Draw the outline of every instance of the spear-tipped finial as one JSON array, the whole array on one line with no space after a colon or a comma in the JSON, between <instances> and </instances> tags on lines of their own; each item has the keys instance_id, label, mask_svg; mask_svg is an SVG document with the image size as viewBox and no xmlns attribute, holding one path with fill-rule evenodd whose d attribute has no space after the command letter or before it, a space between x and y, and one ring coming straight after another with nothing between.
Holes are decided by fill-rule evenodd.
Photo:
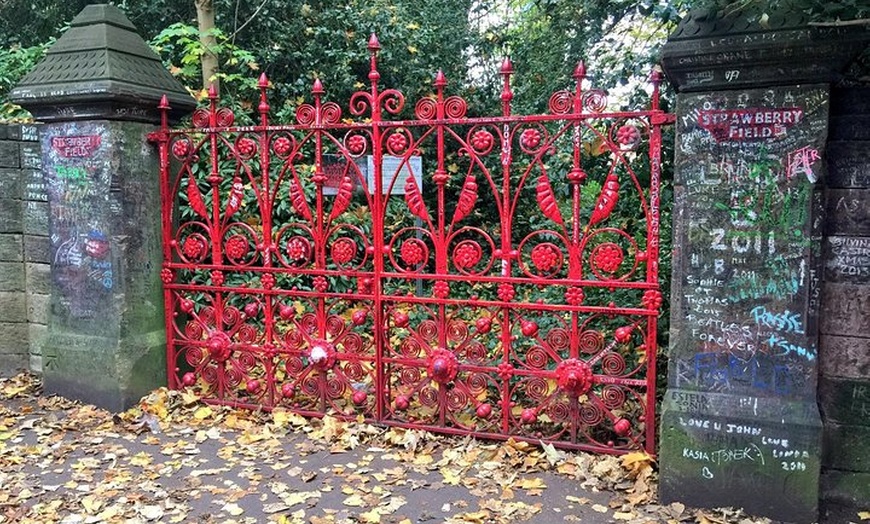
<instances>
[{"instance_id":1,"label":"spear-tipped finial","mask_svg":"<svg viewBox=\"0 0 870 524\"><path fill-rule=\"evenodd\" d=\"M269 81L264 71L258 79L258 86L260 90L260 101L258 105L258 110L261 115L261 125L267 125L267 115L270 109L268 102L266 91L269 86Z\"/></svg>"},{"instance_id":2,"label":"spear-tipped finial","mask_svg":"<svg viewBox=\"0 0 870 524\"><path fill-rule=\"evenodd\" d=\"M208 93L208 98L212 100L216 100L218 96L217 89L217 88L214 83L210 83L209 86L207 93Z\"/></svg>"},{"instance_id":3,"label":"spear-tipped finial","mask_svg":"<svg viewBox=\"0 0 870 524\"><path fill-rule=\"evenodd\" d=\"M583 80L586 76L586 68L584 60L580 60L577 65L574 71L573 76L576 80Z\"/></svg>"},{"instance_id":4,"label":"spear-tipped finial","mask_svg":"<svg viewBox=\"0 0 870 524\"><path fill-rule=\"evenodd\" d=\"M434 84L435 87L442 88L448 84L447 79L443 71L439 69L435 75Z\"/></svg>"},{"instance_id":5,"label":"spear-tipped finial","mask_svg":"<svg viewBox=\"0 0 870 524\"><path fill-rule=\"evenodd\" d=\"M500 70L500 75L512 75L514 71L513 72L513 67L511 62L509 58L505 57L502 63Z\"/></svg>"},{"instance_id":6,"label":"spear-tipped finial","mask_svg":"<svg viewBox=\"0 0 870 524\"><path fill-rule=\"evenodd\" d=\"M166 93L162 95L158 106L158 109L163 110L168 110L171 108L170 107Z\"/></svg>"},{"instance_id":7,"label":"spear-tipped finial","mask_svg":"<svg viewBox=\"0 0 870 524\"><path fill-rule=\"evenodd\" d=\"M656 86L660 84L663 78L662 72L658 66L654 66L650 74L650 81Z\"/></svg>"},{"instance_id":8,"label":"spear-tipped finial","mask_svg":"<svg viewBox=\"0 0 870 524\"><path fill-rule=\"evenodd\" d=\"M650 81L653 87L653 91L651 99L651 105L653 110L659 110L659 94L660 84L663 78L662 72L659 66L654 66L650 74Z\"/></svg>"},{"instance_id":9,"label":"spear-tipped finial","mask_svg":"<svg viewBox=\"0 0 870 524\"><path fill-rule=\"evenodd\" d=\"M379 41L374 31L370 36L368 43L368 48L370 52L374 53L378 52L381 48Z\"/></svg>"},{"instance_id":10,"label":"spear-tipped finial","mask_svg":"<svg viewBox=\"0 0 870 524\"><path fill-rule=\"evenodd\" d=\"M513 67L510 59L506 57L501 66L499 74L503 76L503 87L501 96L503 116L509 116L511 112L511 103L513 95L510 85L510 78L513 73Z\"/></svg>"},{"instance_id":11,"label":"spear-tipped finial","mask_svg":"<svg viewBox=\"0 0 870 524\"><path fill-rule=\"evenodd\" d=\"M326 92L319 78L315 78L312 89L312 94L317 95L322 95Z\"/></svg>"}]
</instances>

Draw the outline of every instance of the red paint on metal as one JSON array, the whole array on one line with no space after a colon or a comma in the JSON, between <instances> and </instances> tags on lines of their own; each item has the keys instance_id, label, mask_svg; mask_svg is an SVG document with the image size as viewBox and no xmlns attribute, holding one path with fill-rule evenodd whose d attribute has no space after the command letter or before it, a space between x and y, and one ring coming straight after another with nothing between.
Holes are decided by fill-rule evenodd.
<instances>
[{"instance_id":1,"label":"red paint on metal","mask_svg":"<svg viewBox=\"0 0 870 524\"><path fill-rule=\"evenodd\" d=\"M377 37L369 39L369 89L353 94L344 120L340 106L324 100L328 89L317 79L310 90L313 102L299 105L294 122L277 126L269 121L268 79L261 74L257 126L234 128L235 114L220 106L216 90L209 89L209 107L194 112L192 129L169 129L167 100L161 100L162 128L149 136L160 148L165 299L170 387L194 387L209 402L264 409L280 406L310 417L327 414L389 425L499 439L512 438L613 454L642 449L654 453L656 321L663 300L658 288L658 252L661 128L674 118L658 109L658 73L652 76L654 89L649 111L608 112L604 92L589 88L585 64L577 64L573 88L552 94L547 115L512 115L511 61L502 63L501 115L469 118L465 100L447 94L448 79L439 70L433 81L433 95L415 103L412 120L399 120L406 102L402 92L380 87ZM415 173L413 159L423 157L422 173ZM637 170L649 165L648 178Z\"/></svg>"}]
</instances>

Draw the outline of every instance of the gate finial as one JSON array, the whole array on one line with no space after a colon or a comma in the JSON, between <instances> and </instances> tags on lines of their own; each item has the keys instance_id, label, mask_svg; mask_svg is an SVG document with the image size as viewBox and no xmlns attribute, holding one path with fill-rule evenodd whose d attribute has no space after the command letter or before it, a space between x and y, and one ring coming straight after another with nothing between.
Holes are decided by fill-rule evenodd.
<instances>
[{"instance_id":1,"label":"gate finial","mask_svg":"<svg viewBox=\"0 0 870 524\"><path fill-rule=\"evenodd\" d=\"M258 87L260 90L260 101L258 106L258 110L261 116L261 125L268 125L268 114L270 107L268 103L266 91L269 86L269 81L264 71L258 79Z\"/></svg>"},{"instance_id":2,"label":"gate finial","mask_svg":"<svg viewBox=\"0 0 870 524\"><path fill-rule=\"evenodd\" d=\"M378 39L375 33L372 33L367 46L370 53L370 71L368 77L373 84L377 83L380 76L377 70L377 54L381 47Z\"/></svg>"},{"instance_id":3,"label":"gate finial","mask_svg":"<svg viewBox=\"0 0 870 524\"><path fill-rule=\"evenodd\" d=\"M662 78L662 73L658 66L654 66L650 74L650 81L653 87L653 91L651 105L652 110L659 110L659 91L660 85Z\"/></svg>"},{"instance_id":4,"label":"gate finial","mask_svg":"<svg viewBox=\"0 0 870 524\"><path fill-rule=\"evenodd\" d=\"M501 97L504 116L509 116L511 112L511 102L513 95L510 85L510 78L514 71L513 70L512 64L509 58L506 56L501 66L499 74L503 76L504 80L503 90Z\"/></svg>"}]
</instances>

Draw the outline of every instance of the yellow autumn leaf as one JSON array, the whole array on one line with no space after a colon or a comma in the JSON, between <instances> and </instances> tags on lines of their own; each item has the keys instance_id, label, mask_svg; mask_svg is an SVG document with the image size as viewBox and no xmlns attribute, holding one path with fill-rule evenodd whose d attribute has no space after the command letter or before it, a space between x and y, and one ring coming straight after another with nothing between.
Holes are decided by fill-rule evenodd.
<instances>
[{"instance_id":1,"label":"yellow autumn leaf","mask_svg":"<svg viewBox=\"0 0 870 524\"><path fill-rule=\"evenodd\" d=\"M630 475L632 478L636 477L652 466L653 458L643 451L639 451L626 454L621 457L621 463L624 468L628 470Z\"/></svg>"},{"instance_id":2,"label":"yellow autumn leaf","mask_svg":"<svg viewBox=\"0 0 870 524\"><path fill-rule=\"evenodd\" d=\"M530 490L535 489L545 489L546 485L542 478L529 478L520 480L517 486L522 489Z\"/></svg>"},{"instance_id":3,"label":"yellow autumn leaf","mask_svg":"<svg viewBox=\"0 0 870 524\"><path fill-rule=\"evenodd\" d=\"M461 472L449 469L450 468L440 468L440 471L444 478L444 484L449 485L455 486L459 484L461 480Z\"/></svg>"},{"instance_id":4,"label":"yellow autumn leaf","mask_svg":"<svg viewBox=\"0 0 870 524\"><path fill-rule=\"evenodd\" d=\"M130 460L130 464L135 466L144 467L150 465L153 459L151 455L143 451L133 456Z\"/></svg>"},{"instance_id":5,"label":"yellow autumn leaf","mask_svg":"<svg viewBox=\"0 0 870 524\"><path fill-rule=\"evenodd\" d=\"M414 46L409 45L407 48L409 53L414 54L418 52L418 49Z\"/></svg>"},{"instance_id":6,"label":"yellow autumn leaf","mask_svg":"<svg viewBox=\"0 0 870 524\"><path fill-rule=\"evenodd\" d=\"M244 513L244 511L238 504L234 503L229 503L223 506L222 510L225 511L232 516L238 516Z\"/></svg>"},{"instance_id":7,"label":"yellow autumn leaf","mask_svg":"<svg viewBox=\"0 0 870 524\"><path fill-rule=\"evenodd\" d=\"M181 393L183 405L187 406L191 405L199 401L200 399L199 395L191 391L187 390L183 390Z\"/></svg>"},{"instance_id":8,"label":"yellow autumn leaf","mask_svg":"<svg viewBox=\"0 0 870 524\"><path fill-rule=\"evenodd\" d=\"M414 457L413 464L416 465L426 465L430 464L434 462L434 458L430 455L418 455Z\"/></svg>"},{"instance_id":9,"label":"yellow autumn leaf","mask_svg":"<svg viewBox=\"0 0 870 524\"><path fill-rule=\"evenodd\" d=\"M455 174L459 171L459 167L456 163L452 163L447 166L447 170L451 173Z\"/></svg>"},{"instance_id":10,"label":"yellow autumn leaf","mask_svg":"<svg viewBox=\"0 0 870 524\"><path fill-rule=\"evenodd\" d=\"M367 512L361 513L360 516L361 522L369 524L376 524L380 523L381 519L381 515L376 508Z\"/></svg>"},{"instance_id":11,"label":"yellow autumn leaf","mask_svg":"<svg viewBox=\"0 0 870 524\"><path fill-rule=\"evenodd\" d=\"M410 30L416 30L420 28L420 25L414 22L413 22L406 24L406 28Z\"/></svg>"},{"instance_id":12,"label":"yellow autumn leaf","mask_svg":"<svg viewBox=\"0 0 870 524\"><path fill-rule=\"evenodd\" d=\"M194 418L198 420L203 420L209 417L213 414L213 410L208 406L203 406L195 410L194 414Z\"/></svg>"},{"instance_id":13,"label":"yellow autumn leaf","mask_svg":"<svg viewBox=\"0 0 870 524\"><path fill-rule=\"evenodd\" d=\"M94 495L88 495L83 497L81 503L85 510L89 514L95 514L101 509L104 504L104 500Z\"/></svg>"},{"instance_id":14,"label":"yellow autumn leaf","mask_svg":"<svg viewBox=\"0 0 870 524\"><path fill-rule=\"evenodd\" d=\"M477 524L484 524L490 516L490 512L485 510L481 510L473 513L466 513L458 516L463 522L467 522Z\"/></svg>"},{"instance_id":15,"label":"yellow autumn leaf","mask_svg":"<svg viewBox=\"0 0 870 524\"><path fill-rule=\"evenodd\" d=\"M861 520L870 520L870 511L863 511L858 513L858 518Z\"/></svg>"},{"instance_id":16,"label":"yellow autumn leaf","mask_svg":"<svg viewBox=\"0 0 870 524\"><path fill-rule=\"evenodd\" d=\"M360 495L353 495L343 500L344 505L355 507L361 507L365 505L365 502Z\"/></svg>"}]
</instances>

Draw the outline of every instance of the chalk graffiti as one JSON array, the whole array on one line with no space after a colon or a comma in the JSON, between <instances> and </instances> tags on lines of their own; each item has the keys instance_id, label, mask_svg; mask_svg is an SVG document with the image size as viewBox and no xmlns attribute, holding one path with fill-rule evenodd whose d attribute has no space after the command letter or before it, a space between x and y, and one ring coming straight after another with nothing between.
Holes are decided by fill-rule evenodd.
<instances>
[{"instance_id":1,"label":"chalk graffiti","mask_svg":"<svg viewBox=\"0 0 870 524\"><path fill-rule=\"evenodd\" d=\"M791 179L800 174L805 175L810 183L814 183L819 179L813 171L812 166L821 157L818 151L819 150L806 146L787 154L787 178Z\"/></svg>"},{"instance_id":2,"label":"chalk graffiti","mask_svg":"<svg viewBox=\"0 0 870 524\"><path fill-rule=\"evenodd\" d=\"M86 135L84 136L56 136L51 138L51 148L59 155L64 158L79 158L92 156L101 144L101 135Z\"/></svg>"},{"instance_id":3,"label":"chalk graffiti","mask_svg":"<svg viewBox=\"0 0 870 524\"><path fill-rule=\"evenodd\" d=\"M755 306L750 313L756 325L772 328L785 333L791 333L804 334L801 319L799 313L793 313L787 310L781 313L772 312L767 310L766 306Z\"/></svg>"},{"instance_id":4,"label":"chalk graffiti","mask_svg":"<svg viewBox=\"0 0 870 524\"><path fill-rule=\"evenodd\" d=\"M788 129L801 121L803 114L803 109L796 107L786 108L757 108L735 109L702 110L698 117L698 124L712 135L717 142L726 141L752 141L769 139L783 136L787 133Z\"/></svg>"},{"instance_id":5,"label":"chalk graffiti","mask_svg":"<svg viewBox=\"0 0 870 524\"><path fill-rule=\"evenodd\" d=\"M688 458L693 460L709 462L713 464L720 465L724 463L746 461L757 462L764 466L765 460L762 451L753 442L747 445L736 449L725 448L712 451L700 450L684 447L682 454L683 458Z\"/></svg>"},{"instance_id":6,"label":"chalk graffiti","mask_svg":"<svg viewBox=\"0 0 870 524\"><path fill-rule=\"evenodd\" d=\"M782 363L763 353L756 353L746 360L719 352L697 353L688 359L678 359L674 381L676 387L696 387L711 391L725 392L742 389L760 390L780 395L790 395L798 384L798 379L792 372L789 366Z\"/></svg>"}]
</instances>

